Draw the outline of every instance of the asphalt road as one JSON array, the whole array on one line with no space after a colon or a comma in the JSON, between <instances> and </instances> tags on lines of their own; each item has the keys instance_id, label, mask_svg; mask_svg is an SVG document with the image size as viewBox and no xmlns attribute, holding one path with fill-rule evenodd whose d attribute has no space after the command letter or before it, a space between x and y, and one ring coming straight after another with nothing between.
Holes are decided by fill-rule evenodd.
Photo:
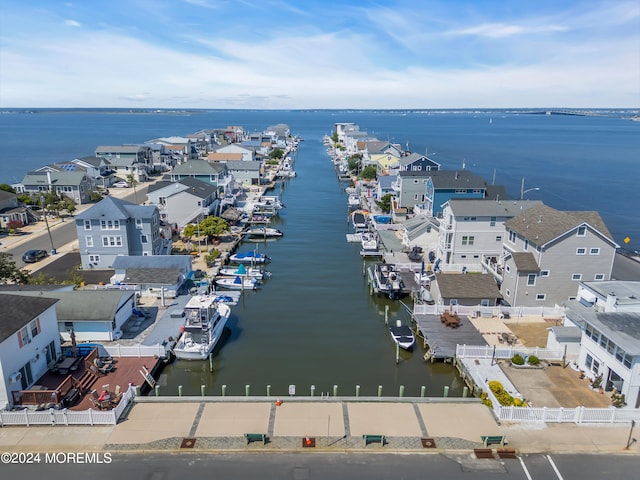
<instances>
[{"instance_id":1,"label":"asphalt road","mask_svg":"<svg viewBox=\"0 0 640 480\"><path fill-rule=\"evenodd\" d=\"M41 453L38 462L26 464L27 458L16 458L16 463L4 461L0 468L3 478L66 480L70 478L89 478L93 480L111 480L115 478L163 480L190 478L220 480L232 479L293 480L338 480L349 479L394 480L429 478L443 480L473 479L478 480L576 480L610 478L636 478L640 461L636 455L605 456L601 455L530 455L517 459L499 460L477 459L470 453L434 454L397 454L375 453L340 454L312 453L285 453L177 454L126 454L67 452L56 455Z\"/></svg>"}]
</instances>

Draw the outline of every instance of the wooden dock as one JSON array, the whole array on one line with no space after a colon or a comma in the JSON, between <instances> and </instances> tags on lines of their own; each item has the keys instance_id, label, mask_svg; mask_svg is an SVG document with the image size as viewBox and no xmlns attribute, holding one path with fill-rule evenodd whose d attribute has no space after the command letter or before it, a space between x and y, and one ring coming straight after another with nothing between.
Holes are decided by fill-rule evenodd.
<instances>
[{"instance_id":1,"label":"wooden dock","mask_svg":"<svg viewBox=\"0 0 640 480\"><path fill-rule=\"evenodd\" d=\"M424 344L430 348L425 358L433 360L440 359L451 359L455 357L456 349L456 344L476 345L483 346L488 344L483 337L466 316L460 316L460 326L454 329L446 326L440 320L440 315L414 315L413 319L417 327L417 332L424 340Z\"/></svg>"}]
</instances>

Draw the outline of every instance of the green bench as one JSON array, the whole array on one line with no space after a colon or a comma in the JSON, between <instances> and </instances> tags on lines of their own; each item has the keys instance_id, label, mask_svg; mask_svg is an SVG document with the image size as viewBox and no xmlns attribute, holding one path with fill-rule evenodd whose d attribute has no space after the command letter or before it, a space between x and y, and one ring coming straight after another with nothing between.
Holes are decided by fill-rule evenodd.
<instances>
[{"instance_id":1,"label":"green bench","mask_svg":"<svg viewBox=\"0 0 640 480\"><path fill-rule=\"evenodd\" d=\"M493 444L498 444L502 446L506 443L506 441L505 436L481 436L481 439L485 447L486 447Z\"/></svg>"},{"instance_id":2,"label":"green bench","mask_svg":"<svg viewBox=\"0 0 640 480\"><path fill-rule=\"evenodd\" d=\"M260 441L264 444L268 443L267 442L267 435L265 434L249 433L245 433L244 436L246 439L248 444L255 441Z\"/></svg>"},{"instance_id":3,"label":"green bench","mask_svg":"<svg viewBox=\"0 0 640 480\"><path fill-rule=\"evenodd\" d=\"M384 435L379 435L363 434L362 437L364 440L365 447L366 446L370 443L379 443L383 446L385 445L386 439Z\"/></svg>"}]
</instances>

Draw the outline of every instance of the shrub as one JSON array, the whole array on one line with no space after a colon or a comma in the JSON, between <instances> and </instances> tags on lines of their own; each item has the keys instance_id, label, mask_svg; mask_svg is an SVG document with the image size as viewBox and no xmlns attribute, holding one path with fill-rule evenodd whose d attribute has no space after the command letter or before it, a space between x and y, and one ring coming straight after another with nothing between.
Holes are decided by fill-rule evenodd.
<instances>
[{"instance_id":1,"label":"shrub","mask_svg":"<svg viewBox=\"0 0 640 480\"><path fill-rule=\"evenodd\" d=\"M486 392L482 392L481 397L481 399L482 403L490 408L494 408L493 407L492 401L489 398Z\"/></svg>"},{"instance_id":2,"label":"shrub","mask_svg":"<svg viewBox=\"0 0 640 480\"><path fill-rule=\"evenodd\" d=\"M518 365L524 365L524 359L522 355L515 353L517 354L514 354L511 360L513 364Z\"/></svg>"},{"instance_id":3,"label":"shrub","mask_svg":"<svg viewBox=\"0 0 640 480\"><path fill-rule=\"evenodd\" d=\"M540 364L540 360L537 356L533 355L530 355L527 360L527 363L531 365L538 365Z\"/></svg>"}]
</instances>

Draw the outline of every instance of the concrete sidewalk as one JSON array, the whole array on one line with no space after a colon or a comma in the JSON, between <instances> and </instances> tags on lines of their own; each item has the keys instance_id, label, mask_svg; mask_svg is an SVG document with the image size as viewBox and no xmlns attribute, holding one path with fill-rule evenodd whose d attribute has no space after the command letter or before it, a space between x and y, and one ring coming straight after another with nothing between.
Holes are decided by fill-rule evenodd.
<instances>
[{"instance_id":1,"label":"concrete sidewalk","mask_svg":"<svg viewBox=\"0 0 640 480\"><path fill-rule=\"evenodd\" d=\"M423 452L470 451L475 448L483 448L481 435L505 435L507 447L521 453L640 453L640 447L637 442L625 451L631 425L519 424L498 425L487 407L474 400L462 402L435 399L431 402L421 400L398 402L375 399L364 401L317 400L286 397L280 406L270 400L183 397L179 400L145 397L140 399L117 426L96 427L0 427L0 449L7 451L123 451L138 452L161 451L286 451L309 450L342 452L347 451L383 451L413 453ZM265 433L269 440L265 446L260 441L247 444L244 433ZM387 444L364 444L363 434L385 435ZM304 444L307 436L315 441L315 447L307 448ZM423 439L429 439L435 448L423 446Z\"/></svg>"}]
</instances>

